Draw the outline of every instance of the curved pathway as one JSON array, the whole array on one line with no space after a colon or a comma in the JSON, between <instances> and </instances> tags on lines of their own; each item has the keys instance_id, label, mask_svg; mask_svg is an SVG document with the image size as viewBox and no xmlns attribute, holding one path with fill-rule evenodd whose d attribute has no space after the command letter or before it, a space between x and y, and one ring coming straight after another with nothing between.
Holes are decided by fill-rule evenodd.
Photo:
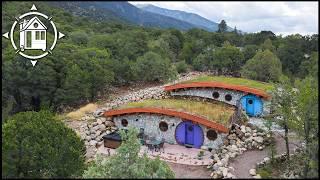
<instances>
[{"instance_id":1,"label":"curved pathway","mask_svg":"<svg viewBox=\"0 0 320 180\"><path fill-rule=\"evenodd\" d=\"M247 151L242 154L238 156L233 160L230 161L229 166L233 167L235 172L231 172L238 178L251 178L253 177L249 174L249 170L253 168L256 168L256 163L260 162L267 156L269 156L269 150L267 146L266 148L261 151L259 150L255 150ZM276 132L274 135L276 142L276 144L277 154L281 154L285 152L286 152L285 142L283 138ZM292 133L293 134L289 134L289 143L290 152L291 154L296 146L293 143L298 143L299 140L296 139L296 135Z\"/></svg>"}]
</instances>

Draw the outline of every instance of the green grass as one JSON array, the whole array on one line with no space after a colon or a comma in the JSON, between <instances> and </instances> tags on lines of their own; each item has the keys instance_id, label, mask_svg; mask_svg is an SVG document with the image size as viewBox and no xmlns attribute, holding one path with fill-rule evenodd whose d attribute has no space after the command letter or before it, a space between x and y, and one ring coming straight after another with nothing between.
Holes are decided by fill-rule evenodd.
<instances>
[{"instance_id":1,"label":"green grass","mask_svg":"<svg viewBox=\"0 0 320 180\"><path fill-rule=\"evenodd\" d=\"M239 78L220 76L214 76L202 75L204 76L200 76L194 79L182 82L182 83L199 82L221 82L230 84L241 85L257 89L263 90L267 92L272 90L273 89L273 85L272 84L258 81L246 79L244 78Z\"/></svg>"},{"instance_id":2,"label":"green grass","mask_svg":"<svg viewBox=\"0 0 320 180\"><path fill-rule=\"evenodd\" d=\"M130 108L154 107L159 108L163 108L170 109L182 112L190 113L199 116L201 116L211 121L213 121L221 124L227 126L228 124L229 118L231 117L235 110L235 108L225 104L219 102L215 103L209 102L202 102L189 100L175 99L163 99L159 100L147 100L140 102L132 102L125 105L119 107L119 109Z\"/></svg>"}]
</instances>

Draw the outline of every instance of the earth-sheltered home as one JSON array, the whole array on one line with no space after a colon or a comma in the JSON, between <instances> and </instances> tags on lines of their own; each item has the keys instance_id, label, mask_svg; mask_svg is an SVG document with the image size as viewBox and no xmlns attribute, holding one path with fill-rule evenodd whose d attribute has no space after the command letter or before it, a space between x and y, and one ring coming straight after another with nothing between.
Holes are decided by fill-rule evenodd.
<instances>
[{"instance_id":1,"label":"earth-sheltered home","mask_svg":"<svg viewBox=\"0 0 320 180\"><path fill-rule=\"evenodd\" d=\"M269 109L265 105L269 103L270 97L266 92L266 89L258 88L260 82L253 81L249 84L244 85L240 85L241 80L237 80L233 78L238 83L223 82L219 79L212 80L207 78L205 82L199 79L168 86L165 87L165 91L170 94L170 98L157 100L153 99L126 104L115 109L105 112L104 116L112 118L116 126L120 129L125 129L131 126L136 127L145 134L149 136L164 139L166 143L183 145L189 147L211 149L215 149L222 145L224 139L227 135L232 125L238 123L241 112L243 112L250 116L262 116L268 113ZM266 85L264 87L271 88Z\"/></svg>"}]
</instances>

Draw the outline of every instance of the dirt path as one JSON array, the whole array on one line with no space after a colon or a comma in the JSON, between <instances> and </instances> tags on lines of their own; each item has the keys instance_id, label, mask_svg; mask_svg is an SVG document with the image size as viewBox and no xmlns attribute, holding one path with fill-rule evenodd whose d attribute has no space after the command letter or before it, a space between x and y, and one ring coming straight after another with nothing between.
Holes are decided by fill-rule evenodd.
<instances>
[{"instance_id":1,"label":"dirt path","mask_svg":"<svg viewBox=\"0 0 320 180\"><path fill-rule=\"evenodd\" d=\"M175 178L180 178L187 179L185 178L196 179L206 179L210 178L211 171L206 168L206 166L200 166L186 165L174 163L167 162L175 174Z\"/></svg>"},{"instance_id":2,"label":"dirt path","mask_svg":"<svg viewBox=\"0 0 320 180\"><path fill-rule=\"evenodd\" d=\"M233 167L235 169L233 173L237 178L249 178L253 177L249 174L249 169L255 168L256 163L260 162L262 161L264 157L268 156L268 152L269 152L268 148L263 149L262 151L258 150L247 151L240 155L235 158L234 160L230 161L229 166ZM286 151L285 144L284 140L276 132L275 136L276 144L277 154L281 154L285 152ZM289 134L289 142L297 143L299 141L295 138L295 134ZM292 152L295 146L294 144L289 144L290 152Z\"/></svg>"}]
</instances>

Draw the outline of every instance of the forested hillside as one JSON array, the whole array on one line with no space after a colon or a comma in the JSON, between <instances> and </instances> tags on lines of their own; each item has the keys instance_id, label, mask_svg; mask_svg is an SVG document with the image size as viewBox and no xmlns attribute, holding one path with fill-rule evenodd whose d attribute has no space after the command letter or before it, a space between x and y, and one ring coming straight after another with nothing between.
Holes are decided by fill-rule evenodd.
<instances>
[{"instance_id":1,"label":"forested hillside","mask_svg":"<svg viewBox=\"0 0 320 180\"><path fill-rule=\"evenodd\" d=\"M204 30L194 29L184 32L174 29L148 28L125 24L114 15L109 15L105 22L101 16L98 22L72 14L67 11L43 2L37 2L37 9L53 17L58 29L66 35L56 46L53 53L40 60L35 67L28 61L15 53L9 41L2 41L2 105L3 121L8 115L23 111L50 108L55 111L60 111L66 106L76 106L89 101L94 101L99 95L107 96L108 87L142 82L166 81L174 78L177 74L190 70L209 71L236 76L241 76L262 81L277 81L282 73L292 78L302 78L313 72L317 73L316 64L318 60L318 35L308 36L302 36L298 34L285 37L275 36L271 31L241 35L235 32L222 33L208 32ZM27 12L32 5L32 2L2 2L2 33L7 32L10 28L15 15ZM267 73L260 76L261 70ZM276 71L275 76L269 74Z\"/></svg>"}]
</instances>

